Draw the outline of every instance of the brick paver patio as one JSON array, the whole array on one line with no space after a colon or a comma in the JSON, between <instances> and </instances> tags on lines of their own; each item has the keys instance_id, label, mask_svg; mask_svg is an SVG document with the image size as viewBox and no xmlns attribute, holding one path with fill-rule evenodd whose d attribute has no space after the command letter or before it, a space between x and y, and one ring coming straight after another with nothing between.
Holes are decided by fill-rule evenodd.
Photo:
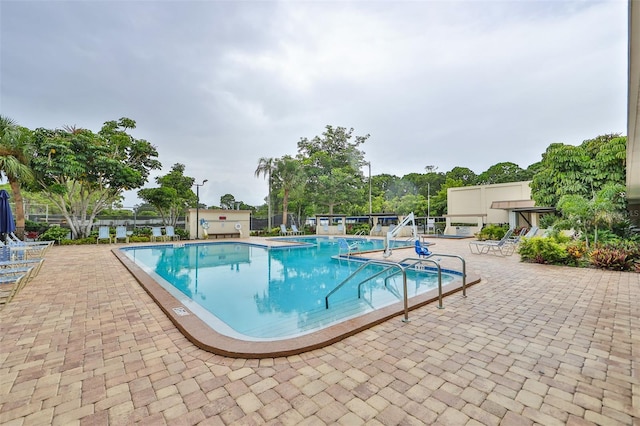
<instances>
[{"instance_id":1,"label":"brick paver patio","mask_svg":"<svg viewBox=\"0 0 640 426\"><path fill-rule=\"evenodd\" d=\"M640 274L525 264L520 263L517 255L507 258L469 254L466 241L438 241L435 251L462 254L468 261L468 270L481 276L483 282L468 289L468 299L456 294L446 298L443 311L430 304L412 312L409 324L394 319L327 347L291 357L254 360L225 358L196 348L176 328L113 255L108 245L53 247L39 275L0 313L0 423L4 425L104 425L281 424L285 425L322 424L562 425L640 425Z\"/></svg>"}]
</instances>

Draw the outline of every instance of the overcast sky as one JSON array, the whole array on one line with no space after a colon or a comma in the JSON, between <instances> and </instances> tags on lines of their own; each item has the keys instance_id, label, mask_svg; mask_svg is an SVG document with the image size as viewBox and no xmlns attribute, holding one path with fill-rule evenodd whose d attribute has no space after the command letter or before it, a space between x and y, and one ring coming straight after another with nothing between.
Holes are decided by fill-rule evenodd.
<instances>
[{"instance_id":1,"label":"overcast sky","mask_svg":"<svg viewBox=\"0 0 640 426\"><path fill-rule=\"evenodd\" d=\"M559 142L575 145L604 133L626 133L627 65L627 1L322 1L0 1L0 113L31 129L72 125L98 131L104 122L126 116L138 122L132 134L156 145L164 168L153 176L166 174L176 162L186 164L186 175L209 182L199 190L202 203L218 205L221 196L228 193L251 205L261 205L268 191L265 179L253 176L260 157L296 156L298 140L322 134L325 125L353 127L356 135L371 134L362 148L374 174L424 173L426 165L435 165L441 173L461 165L479 174L498 162L512 161L524 168L538 161L549 144ZM134 192L129 192L124 205L140 204Z\"/></svg>"}]
</instances>

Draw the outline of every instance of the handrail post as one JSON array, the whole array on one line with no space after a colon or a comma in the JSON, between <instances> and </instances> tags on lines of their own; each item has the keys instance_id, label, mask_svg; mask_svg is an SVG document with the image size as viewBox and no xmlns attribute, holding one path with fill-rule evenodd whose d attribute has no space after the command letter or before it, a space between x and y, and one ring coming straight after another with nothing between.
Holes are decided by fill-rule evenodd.
<instances>
[{"instance_id":1,"label":"handrail post","mask_svg":"<svg viewBox=\"0 0 640 426\"><path fill-rule=\"evenodd\" d=\"M406 322L410 322L409 315L408 317L409 312L408 301L408 294L407 277L406 270L403 266L402 270L403 276L403 280L404 302L404 318L402 321L406 323Z\"/></svg>"},{"instance_id":2,"label":"handrail post","mask_svg":"<svg viewBox=\"0 0 640 426\"><path fill-rule=\"evenodd\" d=\"M443 305L442 296L442 279L441 268L439 262L436 262L438 271L438 296L439 300L438 309L444 309Z\"/></svg>"},{"instance_id":3,"label":"handrail post","mask_svg":"<svg viewBox=\"0 0 640 426\"><path fill-rule=\"evenodd\" d=\"M460 257L460 258L462 262L462 271L463 275L462 282L462 294L466 299L466 263L464 259L465 258Z\"/></svg>"}]
</instances>

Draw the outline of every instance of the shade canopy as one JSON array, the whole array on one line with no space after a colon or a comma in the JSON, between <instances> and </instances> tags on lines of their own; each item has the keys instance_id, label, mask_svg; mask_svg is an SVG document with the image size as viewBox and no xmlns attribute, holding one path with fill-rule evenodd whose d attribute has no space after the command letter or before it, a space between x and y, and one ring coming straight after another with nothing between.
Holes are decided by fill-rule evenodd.
<instances>
[{"instance_id":1,"label":"shade canopy","mask_svg":"<svg viewBox=\"0 0 640 426\"><path fill-rule=\"evenodd\" d=\"M16 228L12 213L11 208L9 204L9 193L5 190L0 190L0 234L7 234L15 231Z\"/></svg>"}]
</instances>

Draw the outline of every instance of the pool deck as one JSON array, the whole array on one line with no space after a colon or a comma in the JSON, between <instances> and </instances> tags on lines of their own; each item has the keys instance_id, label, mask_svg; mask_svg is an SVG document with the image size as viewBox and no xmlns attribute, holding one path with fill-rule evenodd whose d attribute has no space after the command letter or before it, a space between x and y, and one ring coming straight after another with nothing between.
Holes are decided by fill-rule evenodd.
<instances>
[{"instance_id":1,"label":"pool deck","mask_svg":"<svg viewBox=\"0 0 640 426\"><path fill-rule=\"evenodd\" d=\"M640 274L519 263L519 256L470 255L467 240L440 240L431 248L433 252L464 255L468 273L480 275L482 282L468 289L467 298L454 294L444 299L444 310L430 303L411 312L408 324L398 316L324 348L286 357L259 359L228 358L199 349L181 333L110 250L114 245L52 247L39 275L0 312L0 425L237 424L322 424L563 425L640 425ZM412 249L395 250L393 258L410 257Z\"/></svg>"}]
</instances>

